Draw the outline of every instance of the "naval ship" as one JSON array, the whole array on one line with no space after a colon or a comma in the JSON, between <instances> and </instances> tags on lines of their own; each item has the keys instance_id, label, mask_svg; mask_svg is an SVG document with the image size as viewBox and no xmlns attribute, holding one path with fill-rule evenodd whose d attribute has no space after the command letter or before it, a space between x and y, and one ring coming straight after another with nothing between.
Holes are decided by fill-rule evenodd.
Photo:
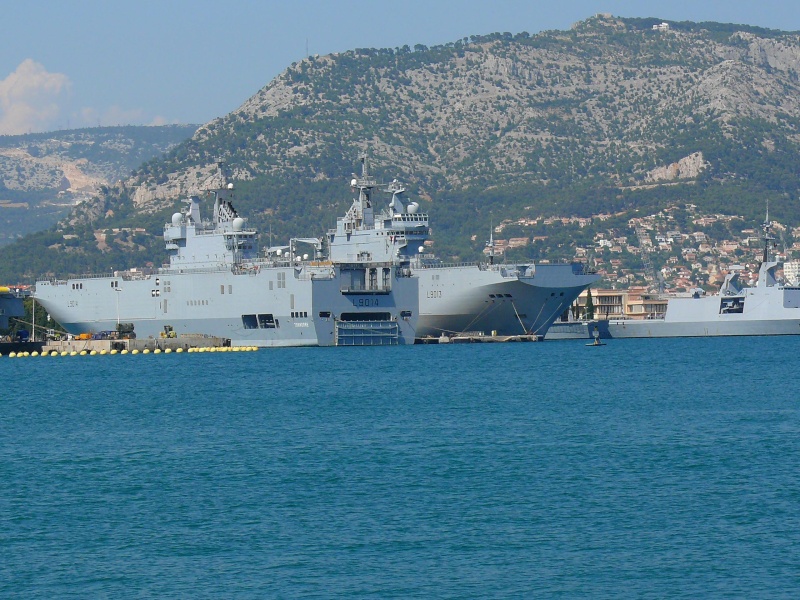
<instances>
[{"instance_id":1,"label":"naval ship","mask_svg":"<svg viewBox=\"0 0 800 600\"><path fill-rule=\"evenodd\" d=\"M657 317L640 320L628 319L608 319L557 326L548 332L547 339L590 338L596 328L600 338L639 338L780 335L800 335L800 287L784 285L776 279L775 270L780 263L773 257L774 237L770 234L771 224L768 213L764 225L764 248L755 285L745 286L740 280L741 266L736 266L727 274L719 291L709 295L699 289L686 296L668 298L666 311Z\"/></svg>"},{"instance_id":2,"label":"naval ship","mask_svg":"<svg viewBox=\"0 0 800 600\"><path fill-rule=\"evenodd\" d=\"M608 321L607 336L612 338L631 337L694 337L717 336L788 335L800 335L800 287L783 285L776 279L775 270L780 263L774 259L772 252L775 238L770 234L771 224L767 210L767 216L763 225L764 237L764 247L757 280L753 286L745 286L740 280L741 267L734 267L726 276L718 293L707 295L701 289L686 297L672 297L668 299L666 311L661 318L638 320L612 319Z\"/></svg>"},{"instance_id":3,"label":"naval ship","mask_svg":"<svg viewBox=\"0 0 800 600\"><path fill-rule=\"evenodd\" d=\"M137 269L69 279L43 279L36 282L35 298L72 335L133 328L138 337L200 334L230 339L232 345L265 346L396 345L467 332L491 335L544 335L551 322L569 306L584 288L599 278L579 264L548 264L442 263L427 256L424 244L430 235L429 216L420 212L419 204L404 199L405 187L396 180L384 186L369 174L367 155L361 155L361 175L353 175L350 184L356 196L347 212L323 238L292 238L287 245L258 250L258 235L233 208L233 184L225 182L214 191L213 217L207 221L201 218L199 197L191 196L163 229L169 262L156 270ZM388 205L377 211L378 193L388 193Z\"/></svg>"}]
</instances>

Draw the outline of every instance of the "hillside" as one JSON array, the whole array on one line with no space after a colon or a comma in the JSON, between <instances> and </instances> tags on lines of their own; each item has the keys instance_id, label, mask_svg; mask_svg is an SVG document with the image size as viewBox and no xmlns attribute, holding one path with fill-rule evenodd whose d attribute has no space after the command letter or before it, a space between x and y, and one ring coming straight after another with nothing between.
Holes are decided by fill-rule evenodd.
<instances>
[{"instance_id":1,"label":"hillside","mask_svg":"<svg viewBox=\"0 0 800 600\"><path fill-rule=\"evenodd\" d=\"M7 243L26 233L46 229L68 214L74 206L97 195L101 187L111 185L130 176L132 171L146 161L158 156L191 136L198 127L178 125L154 127L107 127L13 136L0 136L0 244Z\"/></svg>"},{"instance_id":2,"label":"hillside","mask_svg":"<svg viewBox=\"0 0 800 600\"><path fill-rule=\"evenodd\" d=\"M677 204L694 204L700 212L738 214L748 223L759 223L768 200L771 214L791 228L800 224L796 159L800 137L800 37L796 34L735 25L681 22L654 29L661 19L628 19L597 15L565 31L474 36L432 48L360 49L298 61L231 113L200 127L192 138L139 168L131 178L78 207L61 227L2 252L0 258L20 256L33 244L50 249L24 271L4 271L3 277L29 278L45 272L62 273L160 260L160 228L181 197L207 188L217 160L224 159L240 189L237 207L264 232L269 226L276 235L320 235L350 201L346 182L362 149L369 148L378 177L404 179L431 216L436 251L445 258L470 259L478 257L491 222L520 221L553 215L587 217L605 212L621 215L652 212ZM552 247L555 257L574 257L576 245L568 239ZM112 231L140 226L147 230L117 241ZM533 232L521 227L518 235L533 239Z\"/></svg>"}]
</instances>

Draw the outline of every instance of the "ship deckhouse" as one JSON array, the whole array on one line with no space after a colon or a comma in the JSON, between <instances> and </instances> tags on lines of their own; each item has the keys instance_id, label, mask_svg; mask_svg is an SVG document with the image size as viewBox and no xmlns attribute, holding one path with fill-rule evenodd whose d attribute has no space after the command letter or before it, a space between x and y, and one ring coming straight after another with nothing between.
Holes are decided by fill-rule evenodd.
<instances>
[{"instance_id":1,"label":"ship deckhouse","mask_svg":"<svg viewBox=\"0 0 800 600\"><path fill-rule=\"evenodd\" d=\"M422 251L422 243L429 237L429 216L419 212L419 204L415 202L406 203L402 196L406 190L396 179L381 190L376 180L369 175L367 155L361 154L362 172L360 177L354 174L351 183L351 188L358 193L346 215L337 220L337 228L327 233L330 259L334 262L352 262L407 263ZM373 194L376 189L392 195L387 209L375 214Z\"/></svg>"},{"instance_id":2,"label":"ship deckhouse","mask_svg":"<svg viewBox=\"0 0 800 600\"><path fill-rule=\"evenodd\" d=\"M200 198L193 196L184 201L187 205L182 211L173 215L170 223L166 224L164 230L164 238L169 257L169 267L174 269L191 268L226 268L257 257L257 232L246 228L246 219L239 217L232 204L233 192L233 184L229 184L224 188L215 191L214 213L212 221L203 221L200 216Z\"/></svg>"}]
</instances>

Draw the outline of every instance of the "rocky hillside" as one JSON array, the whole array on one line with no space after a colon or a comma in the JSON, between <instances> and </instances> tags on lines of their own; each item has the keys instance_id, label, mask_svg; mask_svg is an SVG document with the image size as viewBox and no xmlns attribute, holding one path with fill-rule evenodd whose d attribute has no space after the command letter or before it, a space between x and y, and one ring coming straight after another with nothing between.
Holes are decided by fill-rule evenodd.
<instances>
[{"instance_id":1,"label":"rocky hillside","mask_svg":"<svg viewBox=\"0 0 800 600\"><path fill-rule=\"evenodd\" d=\"M149 234L160 234L158 226L174 208L179 197L207 188L217 160L223 159L240 187L240 208L263 230L268 224L277 235L318 235L349 201L346 184L361 149L369 148L379 177L405 179L431 214L437 251L444 256L469 259L478 255L490 221L551 215L585 215L655 208L688 201L708 211L726 210L758 219L769 199L771 214L792 225L800 222L796 160L800 140L800 35L745 26L682 22L654 28L659 19L628 19L597 15L565 31L474 36L432 48L358 49L334 55L310 57L292 65L236 110L199 128L192 139L140 168L131 178L78 208L60 230L61 235L83 235L84 229L150 223ZM157 237L137 249L159 256ZM74 257L101 251L96 247L71 248ZM55 254L49 265L59 266Z\"/></svg>"},{"instance_id":2,"label":"rocky hillside","mask_svg":"<svg viewBox=\"0 0 800 600\"><path fill-rule=\"evenodd\" d=\"M160 155L191 136L198 127L186 126L142 127L110 127L13 136L0 136L0 245L31 230L45 229L67 214L76 205L98 195L102 186L112 185L130 176L131 172L147 160Z\"/></svg>"},{"instance_id":3,"label":"rocky hillside","mask_svg":"<svg viewBox=\"0 0 800 600\"><path fill-rule=\"evenodd\" d=\"M326 165L350 165L360 147L368 146L378 163L414 180L428 192L463 188L484 189L492 186L567 184L588 178L622 188L652 181L658 172L675 172L670 165L702 152L701 164L722 180L736 175L725 161L736 146L763 157L795 149L800 123L800 39L797 35L712 24L673 24L668 31L653 31L652 22L599 16L577 24L572 30L539 34L476 36L437 48L359 49L336 55L309 58L293 65L232 113L206 125L169 160L154 165L134 179L136 205L155 205L202 186L216 157L226 157L238 179L252 180L271 175L311 180L348 175L327 172ZM704 168L681 171L683 177L696 178Z\"/></svg>"}]
</instances>

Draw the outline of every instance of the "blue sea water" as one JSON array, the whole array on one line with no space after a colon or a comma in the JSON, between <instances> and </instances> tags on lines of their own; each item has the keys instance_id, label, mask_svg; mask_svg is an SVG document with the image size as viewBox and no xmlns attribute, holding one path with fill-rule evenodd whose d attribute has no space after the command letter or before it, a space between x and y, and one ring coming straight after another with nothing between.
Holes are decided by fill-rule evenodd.
<instances>
[{"instance_id":1,"label":"blue sea water","mask_svg":"<svg viewBox=\"0 0 800 600\"><path fill-rule=\"evenodd\" d=\"M583 340L526 344L263 350L247 353L0 359L0 597L40 598L139 597L332 598L685 597L791 598L800 595L800 338L721 338L677 340L610 340L606 347L585 347Z\"/></svg>"}]
</instances>

